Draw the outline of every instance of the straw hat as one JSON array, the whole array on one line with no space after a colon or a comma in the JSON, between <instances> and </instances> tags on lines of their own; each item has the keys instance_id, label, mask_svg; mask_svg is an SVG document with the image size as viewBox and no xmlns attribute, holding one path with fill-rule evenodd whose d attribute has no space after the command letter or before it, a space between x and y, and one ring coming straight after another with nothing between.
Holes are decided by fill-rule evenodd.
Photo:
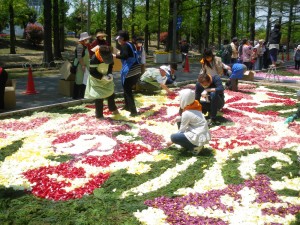
<instances>
[{"instance_id":1,"label":"straw hat","mask_svg":"<svg viewBox=\"0 0 300 225\"><path fill-rule=\"evenodd\" d=\"M91 36L88 36L90 35L86 32L84 32L80 34L80 37L78 41L81 41L91 38Z\"/></svg>"},{"instance_id":2,"label":"straw hat","mask_svg":"<svg viewBox=\"0 0 300 225\"><path fill-rule=\"evenodd\" d=\"M97 32L96 37L104 37L109 36L103 32Z\"/></svg>"}]
</instances>

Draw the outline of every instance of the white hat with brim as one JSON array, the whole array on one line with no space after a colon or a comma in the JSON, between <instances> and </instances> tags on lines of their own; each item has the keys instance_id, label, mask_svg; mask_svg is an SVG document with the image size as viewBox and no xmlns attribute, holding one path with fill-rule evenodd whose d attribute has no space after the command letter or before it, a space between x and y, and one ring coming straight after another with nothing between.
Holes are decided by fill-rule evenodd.
<instances>
[{"instance_id":1,"label":"white hat with brim","mask_svg":"<svg viewBox=\"0 0 300 225\"><path fill-rule=\"evenodd\" d=\"M88 36L90 35L86 32L84 32L80 34L80 37L78 41L81 41L91 38L91 36Z\"/></svg>"},{"instance_id":2,"label":"white hat with brim","mask_svg":"<svg viewBox=\"0 0 300 225\"><path fill-rule=\"evenodd\" d=\"M164 66L160 66L159 68L169 74L170 68L168 66L162 65Z\"/></svg>"}]
</instances>

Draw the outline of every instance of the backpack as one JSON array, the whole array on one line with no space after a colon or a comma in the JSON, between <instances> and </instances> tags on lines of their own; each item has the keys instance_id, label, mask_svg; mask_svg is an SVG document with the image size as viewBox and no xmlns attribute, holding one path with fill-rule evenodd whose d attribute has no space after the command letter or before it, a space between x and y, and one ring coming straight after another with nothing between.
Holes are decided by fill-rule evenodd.
<instances>
[{"instance_id":1,"label":"backpack","mask_svg":"<svg viewBox=\"0 0 300 225\"><path fill-rule=\"evenodd\" d=\"M82 57L86 56L85 55L85 51L87 47L83 45L83 48ZM77 45L74 51L75 53L75 58L77 58Z\"/></svg>"},{"instance_id":2,"label":"backpack","mask_svg":"<svg viewBox=\"0 0 300 225\"><path fill-rule=\"evenodd\" d=\"M72 64L72 66L70 68L70 73L72 74L76 74L77 70L77 67L79 63L79 59L78 62L76 65ZM85 55L85 51L87 47L83 45L83 48L82 57L86 56ZM73 61L73 64L76 57L77 59L77 46L76 46L74 51L75 53L75 57Z\"/></svg>"},{"instance_id":3,"label":"backpack","mask_svg":"<svg viewBox=\"0 0 300 225\"><path fill-rule=\"evenodd\" d=\"M222 53L222 58L226 58L230 56L231 58L232 51L231 46L228 44L224 49Z\"/></svg>"},{"instance_id":4,"label":"backpack","mask_svg":"<svg viewBox=\"0 0 300 225\"><path fill-rule=\"evenodd\" d=\"M140 63L141 65L141 57L142 51L138 52L135 47L134 49L130 43L127 43L131 49L134 55L134 57L139 65Z\"/></svg>"}]
</instances>

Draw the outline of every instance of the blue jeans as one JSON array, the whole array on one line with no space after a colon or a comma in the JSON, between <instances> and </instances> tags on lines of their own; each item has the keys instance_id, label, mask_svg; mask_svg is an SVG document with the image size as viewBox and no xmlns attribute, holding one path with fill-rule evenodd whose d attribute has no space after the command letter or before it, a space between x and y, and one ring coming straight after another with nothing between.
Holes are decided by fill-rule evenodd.
<instances>
[{"instance_id":1,"label":"blue jeans","mask_svg":"<svg viewBox=\"0 0 300 225\"><path fill-rule=\"evenodd\" d=\"M272 63L276 63L277 61L278 49L274 48L273 48L269 50L269 52Z\"/></svg>"},{"instance_id":2,"label":"blue jeans","mask_svg":"<svg viewBox=\"0 0 300 225\"><path fill-rule=\"evenodd\" d=\"M196 148L197 146L193 144L188 140L184 134L185 133L176 133L171 135L171 141L174 143L179 145L188 150L193 150L195 146Z\"/></svg>"}]
</instances>

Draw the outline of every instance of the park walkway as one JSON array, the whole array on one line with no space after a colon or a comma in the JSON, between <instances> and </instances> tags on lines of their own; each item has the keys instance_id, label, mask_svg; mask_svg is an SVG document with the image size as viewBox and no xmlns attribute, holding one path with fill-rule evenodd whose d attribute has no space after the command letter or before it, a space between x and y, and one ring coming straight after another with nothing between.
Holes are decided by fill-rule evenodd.
<instances>
[{"instance_id":1,"label":"park walkway","mask_svg":"<svg viewBox=\"0 0 300 225\"><path fill-rule=\"evenodd\" d=\"M7 116L28 111L36 111L43 110L47 108L59 105L74 105L84 101L91 101L89 100L74 100L70 97L62 96L64 95L59 94L58 87L59 81L61 78L61 74L54 74L50 76L44 77L34 77L34 70L33 73L35 90L39 93L31 95L23 94L26 90L27 86L27 77L17 79L16 96L16 108L12 110L2 113L0 113L0 117L3 116ZM190 66L190 72L183 72L183 69L181 68L181 64L178 64L178 70L176 71L177 79L177 83L195 83L200 70L200 63L191 63ZM296 89L300 89L300 83L290 80L285 80L281 82L277 83L270 81L266 81L258 77L254 82L267 85L277 85L292 87ZM119 72L114 72L115 89L116 94L122 94L122 89ZM153 66L158 68L161 64L157 64Z\"/></svg>"}]
</instances>

